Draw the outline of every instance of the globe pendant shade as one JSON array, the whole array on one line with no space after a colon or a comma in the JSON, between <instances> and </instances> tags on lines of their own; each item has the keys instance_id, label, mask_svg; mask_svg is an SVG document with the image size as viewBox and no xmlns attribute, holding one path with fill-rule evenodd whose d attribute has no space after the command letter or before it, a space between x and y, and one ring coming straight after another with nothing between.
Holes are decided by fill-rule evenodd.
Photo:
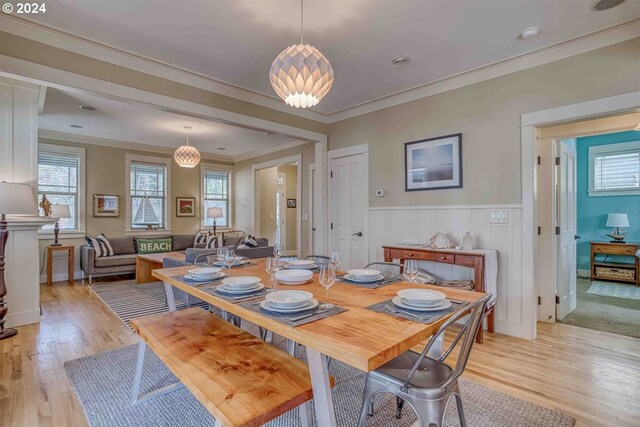
<instances>
[{"instance_id":1,"label":"globe pendant shade","mask_svg":"<svg viewBox=\"0 0 640 427\"><path fill-rule=\"evenodd\" d=\"M174 158L176 162L180 167L187 168L194 168L200 162L201 156L197 149L195 147L188 145L183 145L178 148L174 153Z\"/></svg>"},{"instance_id":2,"label":"globe pendant shade","mask_svg":"<svg viewBox=\"0 0 640 427\"><path fill-rule=\"evenodd\" d=\"M334 72L328 60L314 47L304 44L298 44L287 48L273 61L270 72L270 81L274 90L288 105L298 108L307 108L317 105L330 90L334 81Z\"/></svg>"}]
</instances>

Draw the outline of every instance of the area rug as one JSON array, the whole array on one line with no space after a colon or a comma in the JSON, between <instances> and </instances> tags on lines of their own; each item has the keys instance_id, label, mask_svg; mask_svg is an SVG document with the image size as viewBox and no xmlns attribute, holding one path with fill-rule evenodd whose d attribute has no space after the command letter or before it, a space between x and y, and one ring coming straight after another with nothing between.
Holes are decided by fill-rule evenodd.
<instances>
[{"instance_id":1,"label":"area rug","mask_svg":"<svg viewBox=\"0 0 640 427\"><path fill-rule=\"evenodd\" d=\"M133 345L66 362L64 366L68 376L78 396L91 427L171 427L175 426L194 427L213 427L214 419L210 414L186 388L134 405L130 405L130 391L137 354L137 346ZM480 427L569 427L574 425L574 419L559 412L541 407L483 386L463 378L460 384L463 397L465 414L469 426ZM338 427L356 427L361 405L365 374L334 360L330 367L330 372L336 380L333 396ZM389 395L379 395L375 402L375 416L368 419L367 427L409 427L415 423L416 417L407 406L400 421L394 417L395 399ZM177 381L175 377L151 351L147 351L141 389L142 393ZM298 411L295 409L266 424L269 427L299 427ZM456 406L452 403L448 408L445 425L450 427L459 426ZM298 357L305 359L300 349Z\"/></svg>"},{"instance_id":2,"label":"area rug","mask_svg":"<svg viewBox=\"0 0 640 427\"><path fill-rule=\"evenodd\" d=\"M593 281L586 293L610 297L636 300L640 300L640 287L629 284L618 284L609 282Z\"/></svg>"}]
</instances>

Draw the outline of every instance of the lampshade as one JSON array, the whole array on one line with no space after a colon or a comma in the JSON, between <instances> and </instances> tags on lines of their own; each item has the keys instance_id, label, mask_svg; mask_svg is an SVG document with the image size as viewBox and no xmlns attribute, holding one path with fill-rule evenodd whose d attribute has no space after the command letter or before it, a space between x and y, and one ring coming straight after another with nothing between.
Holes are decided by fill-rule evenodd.
<instances>
[{"instance_id":1,"label":"lampshade","mask_svg":"<svg viewBox=\"0 0 640 427\"><path fill-rule=\"evenodd\" d=\"M174 158L176 162L180 167L187 168L193 168L198 165L201 159L201 156L198 150L194 147L189 145L189 130L191 130L191 127L185 125L185 129L187 133L187 141L186 145L180 146L174 153Z\"/></svg>"},{"instance_id":2,"label":"lampshade","mask_svg":"<svg viewBox=\"0 0 640 427\"><path fill-rule=\"evenodd\" d=\"M162 223L158 218L148 197L145 196L142 201L138 209L134 218L134 225L158 225Z\"/></svg>"},{"instance_id":3,"label":"lampshade","mask_svg":"<svg viewBox=\"0 0 640 427\"><path fill-rule=\"evenodd\" d=\"M628 227L630 226L627 213L609 213L608 218L606 223L606 227Z\"/></svg>"},{"instance_id":4,"label":"lampshade","mask_svg":"<svg viewBox=\"0 0 640 427\"><path fill-rule=\"evenodd\" d=\"M328 60L315 48L306 44L296 44L283 50L273 62L270 71L270 81L274 90L288 105L299 108L305 108L315 106L330 90L334 81L334 71Z\"/></svg>"},{"instance_id":5,"label":"lampshade","mask_svg":"<svg viewBox=\"0 0 640 427\"><path fill-rule=\"evenodd\" d=\"M12 183L4 182L0 182L0 214L37 214L37 208L35 198L32 189L28 184Z\"/></svg>"},{"instance_id":6,"label":"lampshade","mask_svg":"<svg viewBox=\"0 0 640 427\"><path fill-rule=\"evenodd\" d=\"M223 216L223 212L221 208L219 207L209 207L207 210L207 218L222 218Z\"/></svg>"},{"instance_id":7,"label":"lampshade","mask_svg":"<svg viewBox=\"0 0 640 427\"><path fill-rule=\"evenodd\" d=\"M636 131L640 131L640 123L633 129Z\"/></svg>"},{"instance_id":8,"label":"lampshade","mask_svg":"<svg viewBox=\"0 0 640 427\"><path fill-rule=\"evenodd\" d=\"M53 204L51 207L51 217L54 218L62 219L69 218L71 217L69 205L65 204Z\"/></svg>"}]
</instances>

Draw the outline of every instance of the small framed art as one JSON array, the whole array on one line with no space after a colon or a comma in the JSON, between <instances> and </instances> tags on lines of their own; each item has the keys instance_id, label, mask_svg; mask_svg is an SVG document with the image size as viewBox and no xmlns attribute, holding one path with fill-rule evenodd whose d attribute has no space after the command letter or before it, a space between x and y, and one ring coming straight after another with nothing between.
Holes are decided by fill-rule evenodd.
<instances>
[{"instance_id":1,"label":"small framed art","mask_svg":"<svg viewBox=\"0 0 640 427\"><path fill-rule=\"evenodd\" d=\"M196 207L195 209L196 199L193 197L176 197L176 217L195 217Z\"/></svg>"}]
</instances>

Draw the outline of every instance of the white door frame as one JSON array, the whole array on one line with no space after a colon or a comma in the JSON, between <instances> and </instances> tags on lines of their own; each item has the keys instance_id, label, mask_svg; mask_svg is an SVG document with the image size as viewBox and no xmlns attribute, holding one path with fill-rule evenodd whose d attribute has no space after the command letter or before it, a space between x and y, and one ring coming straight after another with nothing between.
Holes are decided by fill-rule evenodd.
<instances>
[{"instance_id":1,"label":"white door frame","mask_svg":"<svg viewBox=\"0 0 640 427\"><path fill-rule=\"evenodd\" d=\"M521 178L522 196L522 263L523 301L521 331L520 336L535 339L536 335L537 311L537 288L534 277L536 263L535 252L535 241L537 222L536 202L534 189L536 181L536 144L537 128L546 125L550 125L584 119L635 111L640 108L640 91L623 94L529 113L521 114L521 156L522 174Z\"/></svg>"},{"instance_id":2,"label":"white door frame","mask_svg":"<svg viewBox=\"0 0 640 427\"><path fill-rule=\"evenodd\" d=\"M309 164L309 188L308 186L309 193L308 198L309 202L309 206L307 207L308 217L308 233L309 237L308 246L308 255L315 254L314 249L314 232L313 228L315 197L315 188L314 182L317 178L317 173L314 180L314 174L316 171L316 163Z\"/></svg>"},{"instance_id":3,"label":"white door frame","mask_svg":"<svg viewBox=\"0 0 640 427\"><path fill-rule=\"evenodd\" d=\"M256 172L259 170L293 163L297 163L297 176L296 197L298 204L302 199L302 154L290 156L258 163L252 165L252 173L251 190L252 194L251 201L251 208L253 229L256 230L257 219L256 216L256 190ZM302 250L302 208L298 208L296 218L296 247L296 255L301 258Z\"/></svg>"},{"instance_id":4,"label":"white door frame","mask_svg":"<svg viewBox=\"0 0 640 427\"><path fill-rule=\"evenodd\" d=\"M327 154L328 160L362 154L368 154L369 150L369 146L368 143L338 149L330 150ZM364 246L367 251L367 260L369 256L368 237L368 220L369 198L369 177L368 175L365 181L367 193L366 202L366 213L363 224L363 236ZM331 219L329 213L326 217L327 241L326 247L329 254L332 249L331 246L331 240L330 236L331 230ZM328 193L331 191L330 179L331 179L329 167L327 167L326 179L326 183L325 187ZM331 194L328 194L327 197L327 209L328 213L331 212ZM367 166L367 172L369 169Z\"/></svg>"}]
</instances>

